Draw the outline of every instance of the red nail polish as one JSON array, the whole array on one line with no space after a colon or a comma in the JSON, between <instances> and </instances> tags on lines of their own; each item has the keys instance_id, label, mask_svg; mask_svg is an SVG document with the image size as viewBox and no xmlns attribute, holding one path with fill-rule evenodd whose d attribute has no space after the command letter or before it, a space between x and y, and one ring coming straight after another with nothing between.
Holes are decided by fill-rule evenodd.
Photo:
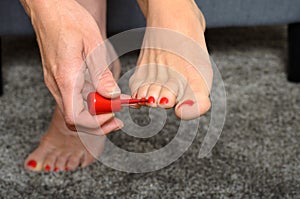
<instances>
[{"instance_id":1,"label":"red nail polish","mask_svg":"<svg viewBox=\"0 0 300 199\"><path fill-rule=\"evenodd\" d=\"M148 99L148 103L152 103L151 104L155 103L155 98L152 96L151 95Z\"/></svg>"},{"instance_id":2,"label":"red nail polish","mask_svg":"<svg viewBox=\"0 0 300 199\"><path fill-rule=\"evenodd\" d=\"M29 166L33 168L35 168L37 166L37 162L35 160L31 160L26 164Z\"/></svg>"},{"instance_id":3,"label":"red nail polish","mask_svg":"<svg viewBox=\"0 0 300 199\"><path fill-rule=\"evenodd\" d=\"M69 168L67 167L66 166L65 171L69 171Z\"/></svg>"},{"instance_id":4,"label":"red nail polish","mask_svg":"<svg viewBox=\"0 0 300 199\"><path fill-rule=\"evenodd\" d=\"M48 165L46 165L44 169L46 170L44 171L50 171L51 169L52 168Z\"/></svg>"},{"instance_id":5,"label":"red nail polish","mask_svg":"<svg viewBox=\"0 0 300 199\"><path fill-rule=\"evenodd\" d=\"M160 104L165 105L163 104L168 104L169 101L168 98L165 97L161 98L160 103Z\"/></svg>"},{"instance_id":6,"label":"red nail polish","mask_svg":"<svg viewBox=\"0 0 300 199\"><path fill-rule=\"evenodd\" d=\"M56 166L54 169L54 172L58 172L59 170Z\"/></svg>"},{"instance_id":7,"label":"red nail polish","mask_svg":"<svg viewBox=\"0 0 300 199\"><path fill-rule=\"evenodd\" d=\"M194 105L194 101L190 100L187 100L185 101L181 104L180 104L178 108L179 108L184 105L193 106Z\"/></svg>"},{"instance_id":8,"label":"red nail polish","mask_svg":"<svg viewBox=\"0 0 300 199\"><path fill-rule=\"evenodd\" d=\"M139 100L143 101L147 101L146 98L142 98ZM141 102L140 104L145 104L145 102Z\"/></svg>"}]
</instances>

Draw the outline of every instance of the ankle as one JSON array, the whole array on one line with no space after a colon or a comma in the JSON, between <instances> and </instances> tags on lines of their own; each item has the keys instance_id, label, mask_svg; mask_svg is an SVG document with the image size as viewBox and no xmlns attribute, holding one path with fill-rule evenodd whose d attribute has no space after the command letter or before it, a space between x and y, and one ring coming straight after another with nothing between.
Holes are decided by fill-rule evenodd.
<instances>
[{"instance_id":1,"label":"ankle","mask_svg":"<svg viewBox=\"0 0 300 199\"><path fill-rule=\"evenodd\" d=\"M155 26L155 21L159 23L164 23L164 21L171 21L175 20L178 21L183 20L183 21L196 19L193 21L199 21L201 26L201 28L204 32L206 28L206 24L204 16L200 9L198 7L194 0L162 0L164 1L158 0L137 0L138 3L141 9L144 14L147 21L147 25L151 26ZM183 13L179 16L178 13Z\"/></svg>"}]
</instances>

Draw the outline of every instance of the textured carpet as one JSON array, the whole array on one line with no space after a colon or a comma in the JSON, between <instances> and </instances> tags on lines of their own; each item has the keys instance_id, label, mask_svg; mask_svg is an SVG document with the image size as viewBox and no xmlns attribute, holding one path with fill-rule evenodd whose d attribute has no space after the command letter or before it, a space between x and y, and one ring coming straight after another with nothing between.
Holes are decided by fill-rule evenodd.
<instances>
[{"instance_id":1,"label":"textured carpet","mask_svg":"<svg viewBox=\"0 0 300 199\"><path fill-rule=\"evenodd\" d=\"M66 173L38 173L28 172L23 169L23 162L26 157L38 144L39 138L47 128L54 105L54 102L43 83L41 64L34 38L25 38L5 37L3 43L3 50L4 96L0 97L0 198L7 198L160 198L300 198L300 85L287 82L284 70L287 62L286 27L261 27L259 28L244 28L212 29L207 32L207 38L211 54L219 68L225 83L227 95L227 113L226 122L220 139L210 155L202 160L197 157L203 137L202 130L207 128L209 115L204 116L199 129L199 133L192 145L183 156L172 164L158 171L140 174L131 174L114 170L98 162L84 169ZM120 147L130 151L143 152L157 149L167 144L174 135L178 122L170 110L168 121L160 133L152 138L144 139L136 139L120 132L110 136L110 140ZM133 111L134 121L141 125L145 125L149 122L149 118L142 115L148 110ZM128 55L122 58L123 72L134 66L136 56Z\"/></svg>"}]
</instances>

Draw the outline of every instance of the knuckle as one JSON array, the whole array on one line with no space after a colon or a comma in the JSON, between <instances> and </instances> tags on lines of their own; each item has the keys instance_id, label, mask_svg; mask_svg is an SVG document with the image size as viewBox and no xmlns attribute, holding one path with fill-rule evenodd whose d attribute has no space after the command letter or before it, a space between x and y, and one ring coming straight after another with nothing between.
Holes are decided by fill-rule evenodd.
<instances>
[{"instance_id":1,"label":"knuckle","mask_svg":"<svg viewBox=\"0 0 300 199\"><path fill-rule=\"evenodd\" d=\"M64 116L65 122L68 127L74 127L75 125L75 118L72 116L68 114Z\"/></svg>"}]
</instances>

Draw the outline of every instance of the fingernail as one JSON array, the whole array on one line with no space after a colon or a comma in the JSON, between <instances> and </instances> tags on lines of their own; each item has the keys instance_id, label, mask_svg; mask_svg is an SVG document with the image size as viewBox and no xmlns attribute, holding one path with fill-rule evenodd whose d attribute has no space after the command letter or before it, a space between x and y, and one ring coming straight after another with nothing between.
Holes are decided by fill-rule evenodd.
<instances>
[{"instance_id":1,"label":"fingernail","mask_svg":"<svg viewBox=\"0 0 300 199\"><path fill-rule=\"evenodd\" d=\"M182 107L184 105L193 106L195 102L191 100L187 100L185 101L178 106L178 108Z\"/></svg>"},{"instance_id":2,"label":"fingernail","mask_svg":"<svg viewBox=\"0 0 300 199\"><path fill-rule=\"evenodd\" d=\"M26 164L29 166L33 168L35 168L37 166L37 162L35 160L31 160Z\"/></svg>"},{"instance_id":3,"label":"fingernail","mask_svg":"<svg viewBox=\"0 0 300 199\"><path fill-rule=\"evenodd\" d=\"M65 167L65 171L69 171L69 168L67 167Z\"/></svg>"},{"instance_id":4,"label":"fingernail","mask_svg":"<svg viewBox=\"0 0 300 199\"><path fill-rule=\"evenodd\" d=\"M108 91L110 95L114 95L119 94L121 93L120 89L117 87L113 87L111 88L107 88L107 92Z\"/></svg>"},{"instance_id":5,"label":"fingernail","mask_svg":"<svg viewBox=\"0 0 300 199\"><path fill-rule=\"evenodd\" d=\"M155 103L155 98L152 96L151 95L148 99L148 103L152 104Z\"/></svg>"},{"instance_id":6,"label":"fingernail","mask_svg":"<svg viewBox=\"0 0 300 199\"><path fill-rule=\"evenodd\" d=\"M119 88L115 82L109 82L104 85L106 91L111 95L113 95L120 94L121 92Z\"/></svg>"},{"instance_id":7,"label":"fingernail","mask_svg":"<svg viewBox=\"0 0 300 199\"><path fill-rule=\"evenodd\" d=\"M54 169L54 172L58 172L59 170L56 166Z\"/></svg>"},{"instance_id":8,"label":"fingernail","mask_svg":"<svg viewBox=\"0 0 300 199\"><path fill-rule=\"evenodd\" d=\"M125 126L123 125L125 124L121 123L117 125L119 126L113 131L116 131L121 129Z\"/></svg>"},{"instance_id":9,"label":"fingernail","mask_svg":"<svg viewBox=\"0 0 300 199\"><path fill-rule=\"evenodd\" d=\"M48 165L46 165L44 169L46 170L44 171L50 171L51 169L52 168Z\"/></svg>"},{"instance_id":10,"label":"fingernail","mask_svg":"<svg viewBox=\"0 0 300 199\"><path fill-rule=\"evenodd\" d=\"M162 105L167 104L169 102L168 98L164 97L162 98L161 99L159 103Z\"/></svg>"}]
</instances>

